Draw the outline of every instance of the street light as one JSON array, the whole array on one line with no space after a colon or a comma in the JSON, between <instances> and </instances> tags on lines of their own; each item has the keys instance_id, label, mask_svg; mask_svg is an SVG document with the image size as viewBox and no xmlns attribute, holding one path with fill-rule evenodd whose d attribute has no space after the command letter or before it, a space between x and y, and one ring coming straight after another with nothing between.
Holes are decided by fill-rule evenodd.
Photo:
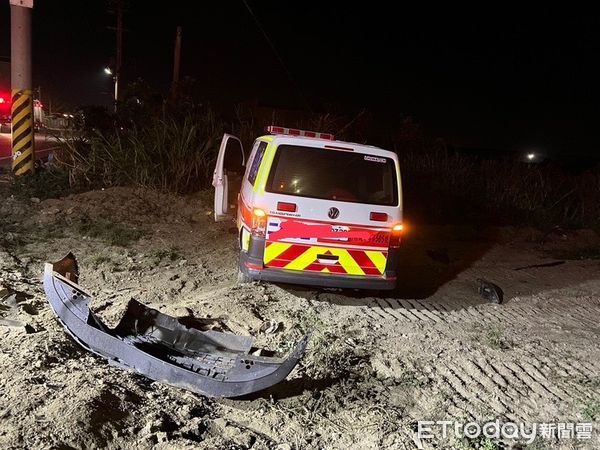
<instances>
[{"instance_id":1,"label":"street light","mask_svg":"<svg viewBox=\"0 0 600 450\"><path fill-rule=\"evenodd\" d=\"M529 153L527 154L527 158L529 161L533 161L535 159L536 155L535 153Z\"/></svg>"},{"instance_id":2,"label":"street light","mask_svg":"<svg viewBox=\"0 0 600 450\"><path fill-rule=\"evenodd\" d=\"M104 71L107 75L111 75L113 74L112 70L108 67L106 67L105 66Z\"/></svg>"}]
</instances>

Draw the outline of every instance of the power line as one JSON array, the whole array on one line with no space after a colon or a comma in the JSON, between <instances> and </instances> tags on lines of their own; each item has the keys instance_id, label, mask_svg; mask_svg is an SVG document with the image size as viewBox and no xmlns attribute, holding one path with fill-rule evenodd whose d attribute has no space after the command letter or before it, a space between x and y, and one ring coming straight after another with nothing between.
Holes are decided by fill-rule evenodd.
<instances>
[{"instance_id":1,"label":"power line","mask_svg":"<svg viewBox=\"0 0 600 450\"><path fill-rule=\"evenodd\" d=\"M309 110L311 112L313 112L311 107L309 103L305 97L299 85L291 72L288 68L280 54L270 38L261 24L258 18L253 11L246 0L242 0L242 1L252 17L260 31L269 45L292 83L297 91L302 101Z\"/></svg>"}]
</instances>

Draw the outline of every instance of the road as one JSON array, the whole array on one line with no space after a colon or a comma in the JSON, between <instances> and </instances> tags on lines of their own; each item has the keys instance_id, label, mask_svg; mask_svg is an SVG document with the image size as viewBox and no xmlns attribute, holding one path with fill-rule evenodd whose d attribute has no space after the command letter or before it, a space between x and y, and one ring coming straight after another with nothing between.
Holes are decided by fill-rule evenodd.
<instances>
[{"instance_id":1,"label":"road","mask_svg":"<svg viewBox=\"0 0 600 450\"><path fill-rule=\"evenodd\" d=\"M52 137L44 133L36 133L35 138L36 159L46 158L56 146L56 140ZM11 133L0 133L0 167L10 166L12 161L11 152Z\"/></svg>"}]
</instances>

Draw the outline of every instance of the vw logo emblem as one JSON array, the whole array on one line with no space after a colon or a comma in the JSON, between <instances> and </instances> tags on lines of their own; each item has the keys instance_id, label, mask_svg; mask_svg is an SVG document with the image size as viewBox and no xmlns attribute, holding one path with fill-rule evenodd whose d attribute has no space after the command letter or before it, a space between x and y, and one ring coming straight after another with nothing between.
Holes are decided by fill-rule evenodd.
<instances>
[{"instance_id":1,"label":"vw logo emblem","mask_svg":"<svg viewBox=\"0 0 600 450\"><path fill-rule=\"evenodd\" d=\"M339 210L335 207L331 207L328 212L328 214L329 218L334 219L336 219L339 215Z\"/></svg>"}]
</instances>

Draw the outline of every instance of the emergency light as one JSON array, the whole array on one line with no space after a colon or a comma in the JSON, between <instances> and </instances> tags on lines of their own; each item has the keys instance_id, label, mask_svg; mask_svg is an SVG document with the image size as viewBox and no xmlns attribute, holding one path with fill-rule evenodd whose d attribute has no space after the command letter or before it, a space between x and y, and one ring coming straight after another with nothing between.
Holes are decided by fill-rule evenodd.
<instances>
[{"instance_id":1,"label":"emergency light","mask_svg":"<svg viewBox=\"0 0 600 450\"><path fill-rule=\"evenodd\" d=\"M302 130L298 129L281 127L272 125L266 127L266 131L271 134L281 134L295 136L314 138L330 140L335 140L335 136L333 134Z\"/></svg>"}]
</instances>

